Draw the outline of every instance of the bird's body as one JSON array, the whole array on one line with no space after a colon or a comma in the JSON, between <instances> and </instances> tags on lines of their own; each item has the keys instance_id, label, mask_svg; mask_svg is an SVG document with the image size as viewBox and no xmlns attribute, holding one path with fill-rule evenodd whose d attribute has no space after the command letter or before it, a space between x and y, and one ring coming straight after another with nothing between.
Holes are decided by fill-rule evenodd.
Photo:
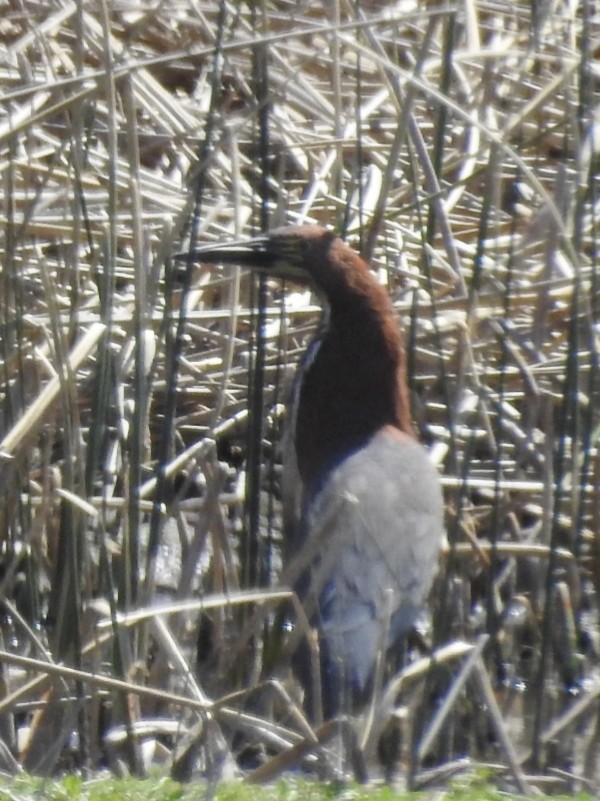
<instances>
[{"instance_id":1,"label":"bird's body","mask_svg":"<svg viewBox=\"0 0 600 801\"><path fill-rule=\"evenodd\" d=\"M311 282L322 299L325 310L323 322L296 375L290 410L288 444L284 458L284 509L288 557L303 560L295 588L320 639L323 711L326 718L355 709L363 700L372 678L377 656L398 642L414 623L425 602L434 577L443 536L443 505L439 478L423 447L417 442L411 425L402 338L394 318L392 301L361 258L333 234L315 225L281 229L243 244L217 246L197 251L192 257L247 265L277 275ZM300 649L296 668L309 694L311 688L308 649Z\"/></svg>"},{"instance_id":2,"label":"bird's body","mask_svg":"<svg viewBox=\"0 0 600 801\"><path fill-rule=\"evenodd\" d=\"M315 538L315 555L296 587L311 621L320 634L323 713L327 719L341 712L355 710L365 699L378 654L399 642L421 612L436 571L441 538L441 503L438 478L420 443L390 426L377 431L362 445L337 462L315 490L307 493L296 539L301 548L310 548ZM310 695L308 665L301 664L307 653L302 648L299 672Z\"/></svg>"}]
</instances>

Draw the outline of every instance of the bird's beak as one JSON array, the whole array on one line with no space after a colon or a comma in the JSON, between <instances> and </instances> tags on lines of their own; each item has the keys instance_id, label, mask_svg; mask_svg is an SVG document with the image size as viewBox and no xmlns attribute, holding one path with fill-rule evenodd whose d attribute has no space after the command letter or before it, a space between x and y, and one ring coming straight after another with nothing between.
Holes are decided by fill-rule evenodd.
<instances>
[{"instance_id":1,"label":"bird's beak","mask_svg":"<svg viewBox=\"0 0 600 801\"><path fill-rule=\"evenodd\" d=\"M260 236L253 239L222 244L215 244L205 245L186 252L175 254L173 258L177 260L198 263L220 263L268 269L269 265L277 256L269 248L269 241L267 237Z\"/></svg>"},{"instance_id":2,"label":"bird's beak","mask_svg":"<svg viewBox=\"0 0 600 801\"><path fill-rule=\"evenodd\" d=\"M300 279L306 281L306 273L301 269L294 266L284 252L270 236L266 235L243 241L239 241L223 244L205 245L186 252L179 253L172 256L175 260L198 263L214 263L231 264L253 268L278 277L288 279Z\"/></svg>"}]
</instances>

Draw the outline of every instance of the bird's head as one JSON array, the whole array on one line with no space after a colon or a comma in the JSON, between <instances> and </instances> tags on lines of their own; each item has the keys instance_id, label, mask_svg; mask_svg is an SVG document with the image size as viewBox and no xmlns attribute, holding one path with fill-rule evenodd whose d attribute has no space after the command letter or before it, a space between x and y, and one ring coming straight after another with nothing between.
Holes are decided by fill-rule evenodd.
<instances>
[{"instance_id":1,"label":"bird's head","mask_svg":"<svg viewBox=\"0 0 600 801\"><path fill-rule=\"evenodd\" d=\"M393 308L387 292L377 281L364 260L334 233L327 229L314 225L304 225L278 228L252 239L223 244L206 245L185 253L177 254L174 258L191 262L219 263L250 267L265 274L288 280L311 284L330 311L332 316L342 320L342 326L351 325L357 313L366 313L373 319L375 326L382 326L383 317L393 317Z\"/></svg>"},{"instance_id":2,"label":"bird's head","mask_svg":"<svg viewBox=\"0 0 600 801\"><path fill-rule=\"evenodd\" d=\"M176 254L175 259L196 262L216 262L249 267L267 274L286 279L303 282L313 280L320 284L318 273L319 266L328 261L328 252L331 245L337 238L333 232L315 225L280 227L268 233L251 239L223 244L205 245L186 253Z\"/></svg>"}]
</instances>

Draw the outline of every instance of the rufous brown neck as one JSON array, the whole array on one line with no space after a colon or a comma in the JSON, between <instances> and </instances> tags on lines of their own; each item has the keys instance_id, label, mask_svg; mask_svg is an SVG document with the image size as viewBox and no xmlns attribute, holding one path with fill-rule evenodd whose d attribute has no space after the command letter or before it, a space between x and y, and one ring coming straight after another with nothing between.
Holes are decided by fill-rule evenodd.
<instances>
[{"instance_id":1,"label":"rufous brown neck","mask_svg":"<svg viewBox=\"0 0 600 801\"><path fill-rule=\"evenodd\" d=\"M391 301L385 289L377 282L364 261L339 239L335 239L321 256L307 267L317 288L329 308L324 317L324 327L316 337L321 341L309 349L299 389L295 434L296 453L299 471L305 486L311 486L322 473L346 455L360 447L380 429L389 426L411 437L415 437L410 417L404 348Z\"/></svg>"}]
</instances>

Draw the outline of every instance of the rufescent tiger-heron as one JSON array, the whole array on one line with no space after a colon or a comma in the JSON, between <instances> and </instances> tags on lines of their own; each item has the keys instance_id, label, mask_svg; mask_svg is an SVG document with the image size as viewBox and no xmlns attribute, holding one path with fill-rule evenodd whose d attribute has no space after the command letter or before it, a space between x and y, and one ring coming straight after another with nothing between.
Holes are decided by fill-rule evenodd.
<instances>
[{"instance_id":1,"label":"rufescent tiger-heron","mask_svg":"<svg viewBox=\"0 0 600 801\"><path fill-rule=\"evenodd\" d=\"M416 437L411 422L403 343L390 297L362 259L335 234L314 224L277 229L248 241L202 247L179 258L251 267L263 273L312 285L325 307L318 332L308 347L296 375L289 406L288 434L284 444L283 501L288 555L298 558L308 553L307 563L294 586L320 639L322 711L326 719L355 710L364 701L373 676L377 655L400 643L421 612L432 585L444 536L443 501L438 473ZM294 667L310 696L311 682L307 648L301 648Z\"/></svg>"}]
</instances>

